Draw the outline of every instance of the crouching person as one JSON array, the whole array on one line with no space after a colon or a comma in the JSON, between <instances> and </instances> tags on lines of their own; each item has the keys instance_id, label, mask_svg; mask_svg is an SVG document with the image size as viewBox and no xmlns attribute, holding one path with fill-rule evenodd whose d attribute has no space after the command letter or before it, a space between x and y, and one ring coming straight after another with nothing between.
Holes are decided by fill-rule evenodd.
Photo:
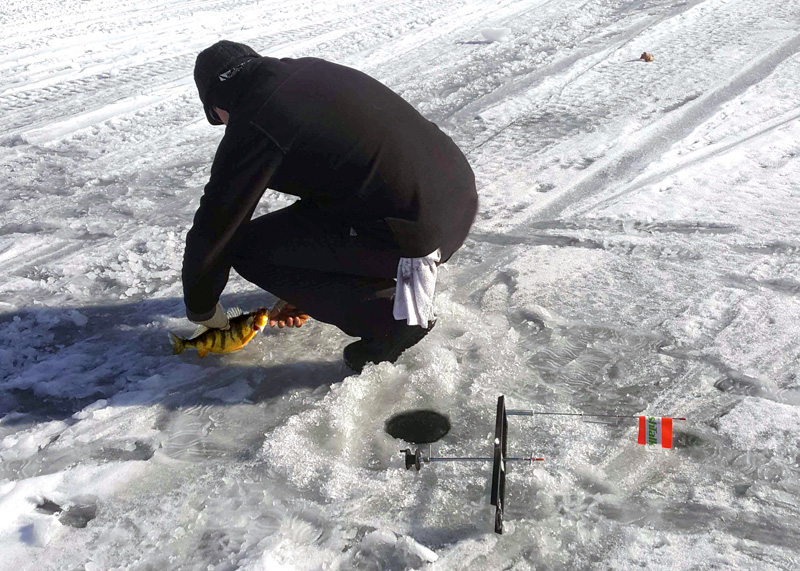
<instances>
[{"instance_id":1,"label":"crouching person","mask_svg":"<svg viewBox=\"0 0 800 571\"><path fill-rule=\"evenodd\" d=\"M263 57L244 45L224 40L198 54L194 76L209 123L226 126L192 227L187 236L182 275L187 316L192 322L224 329L228 322L219 300L232 267L247 280L287 302L270 313L270 326L300 326L309 317L334 325L359 340L344 348L344 361L357 372L368 362L394 362L404 350L419 342L433 326L433 292L438 264L446 262L465 240L478 208L474 175L462 152L446 134L385 85L359 71L316 58L282 59ZM251 220L259 199L268 187L300 198L290 206Z\"/></svg>"}]
</instances>

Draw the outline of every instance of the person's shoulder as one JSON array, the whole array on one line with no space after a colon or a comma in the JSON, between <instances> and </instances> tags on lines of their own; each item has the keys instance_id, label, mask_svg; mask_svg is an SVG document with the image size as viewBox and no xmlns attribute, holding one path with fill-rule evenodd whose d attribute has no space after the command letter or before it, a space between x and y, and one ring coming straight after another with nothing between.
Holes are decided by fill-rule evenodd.
<instances>
[{"instance_id":1,"label":"person's shoulder","mask_svg":"<svg viewBox=\"0 0 800 571\"><path fill-rule=\"evenodd\" d=\"M253 63L259 73L266 73L275 76L283 76L291 74L311 66L316 65L330 63L323 59L314 57L290 58L276 58L269 56L263 56Z\"/></svg>"}]
</instances>

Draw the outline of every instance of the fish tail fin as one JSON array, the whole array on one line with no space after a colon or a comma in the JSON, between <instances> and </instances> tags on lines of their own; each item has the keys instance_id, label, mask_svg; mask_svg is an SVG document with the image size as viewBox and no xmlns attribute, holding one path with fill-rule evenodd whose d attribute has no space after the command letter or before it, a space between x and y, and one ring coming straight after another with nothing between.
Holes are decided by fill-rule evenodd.
<instances>
[{"instance_id":1,"label":"fish tail fin","mask_svg":"<svg viewBox=\"0 0 800 571\"><path fill-rule=\"evenodd\" d=\"M173 354L176 355L183 353L185 349L185 345L184 340L179 337L173 333L169 331L169 338L172 344L173 350Z\"/></svg>"}]
</instances>

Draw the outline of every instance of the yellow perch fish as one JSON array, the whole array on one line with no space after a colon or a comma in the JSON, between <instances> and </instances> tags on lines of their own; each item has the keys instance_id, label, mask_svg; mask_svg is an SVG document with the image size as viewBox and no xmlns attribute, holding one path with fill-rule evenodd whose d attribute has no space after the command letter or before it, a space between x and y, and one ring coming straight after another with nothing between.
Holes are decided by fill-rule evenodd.
<instances>
[{"instance_id":1,"label":"yellow perch fish","mask_svg":"<svg viewBox=\"0 0 800 571\"><path fill-rule=\"evenodd\" d=\"M243 314L237 307L228 311L228 315L230 327L226 330L201 328L191 339L182 338L170 332L169 336L173 346L173 355L182 354L186 348L197 350L200 358L205 357L210 352L221 354L234 352L240 350L251 341L256 334L267 325L269 313L266 308L260 308L253 312Z\"/></svg>"}]
</instances>

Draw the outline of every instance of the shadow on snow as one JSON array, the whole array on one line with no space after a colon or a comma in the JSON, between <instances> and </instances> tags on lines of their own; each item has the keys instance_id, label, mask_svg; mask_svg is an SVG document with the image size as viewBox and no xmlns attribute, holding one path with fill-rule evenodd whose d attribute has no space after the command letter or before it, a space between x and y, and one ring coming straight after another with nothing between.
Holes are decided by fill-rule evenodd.
<instances>
[{"instance_id":1,"label":"shadow on snow","mask_svg":"<svg viewBox=\"0 0 800 571\"><path fill-rule=\"evenodd\" d=\"M171 327L188 334L188 321L172 322L185 316L182 298L168 298L116 304L61 308L34 306L0 314L0 422L6 426L67 419L93 402L105 398L110 406L126 406L158 403L170 410L202 404L224 405L262 402L278 398L294 390L315 388L339 382L353 373L341 361L340 354L316 355L306 334L308 329L333 327L321 323L296 331L268 329L240 353L221 356L211 355L201 361L194 352L173 356L166 336ZM263 354L265 342L269 352L288 333L296 336L308 360L276 363ZM246 312L272 303L275 299L261 290L223 296L222 303L227 307L241 306ZM235 393L221 399L206 395L243 380L253 389L239 399ZM284 342L279 344L285 351L288 345Z\"/></svg>"}]
</instances>

